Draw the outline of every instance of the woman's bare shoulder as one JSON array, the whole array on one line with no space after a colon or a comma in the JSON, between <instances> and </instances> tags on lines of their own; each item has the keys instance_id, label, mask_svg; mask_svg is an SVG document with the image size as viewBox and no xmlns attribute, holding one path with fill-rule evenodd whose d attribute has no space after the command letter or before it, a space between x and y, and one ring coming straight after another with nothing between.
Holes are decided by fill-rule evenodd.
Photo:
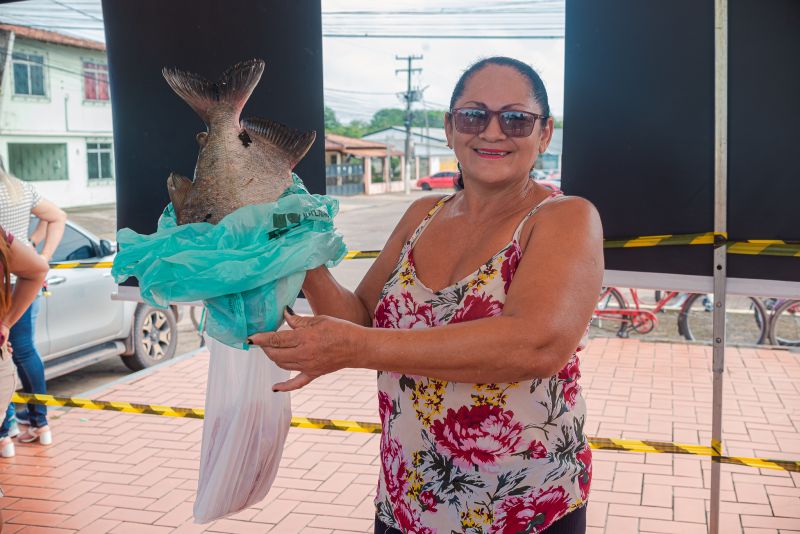
<instances>
[{"instance_id":1,"label":"woman's bare shoulder","mask_svg":"<svg viewBox=\"0 0 800 534\"><path fill-rule=\"evenodd\" d=\"M398 225L398 229L404 234L407 239L414 230L422 221L429 212L434 208L437 203L449 195L436 194L434 195L427 195L417 199L410 204Z\"/></svg>"},{"instance_id":2,"label":"woman's bare shoulder","mask_svg":"<svg viewBox=\"0 0 800 534\"><path fill-rule=\"evenodd\" d=\"M537 228L548 234L551 230L562 237L565 233L572 232L592 236L599 236L602 240L602 227L598 209L588 200L579 196L562 195L548 202L539 210L536 216L527 221L521 235L520 243L527 244Z\"/></svg>"},{"instance_id":3,"label":"woman's bare shoulder","mask_svg":"<svg viewBox=\"0 0 800 534\"><path fill-rule=\"evenodd\" d=\"M587 199L583 197L570 195L562 195L545 204L540 211L541 214L546 216L560 219L565 218L578 218L584 220L591 220L599 217L598 209Z\"/></svg>"}]
</instances>

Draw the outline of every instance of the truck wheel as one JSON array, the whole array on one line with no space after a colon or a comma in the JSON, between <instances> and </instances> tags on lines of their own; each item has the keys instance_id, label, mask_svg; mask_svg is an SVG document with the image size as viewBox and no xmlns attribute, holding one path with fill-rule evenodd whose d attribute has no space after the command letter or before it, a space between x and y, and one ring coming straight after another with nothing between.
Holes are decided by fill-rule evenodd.
<instances>
[{"instance_id":1,"label":"truck wheel","mask_svg":"<svg viewBox=\"0 0 800 534\"><path fill-rule=\"evenodd\" d=\"M159 309L146 305L142 305L137 308L134 318L133 331L133 355L121 357L123 362L130 370L138 371L152 366L172 358L177 348L177 322L173 309Z\"/></svg>"}]
</instances>

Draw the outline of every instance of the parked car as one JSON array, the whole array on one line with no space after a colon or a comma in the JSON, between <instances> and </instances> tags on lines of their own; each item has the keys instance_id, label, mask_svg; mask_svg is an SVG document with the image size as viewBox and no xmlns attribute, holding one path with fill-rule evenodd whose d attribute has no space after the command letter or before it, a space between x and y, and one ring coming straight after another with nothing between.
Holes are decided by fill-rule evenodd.
<instances>
[{"instance_id":1,"label":"parked car","mask_svg":"<svg viewBox=\"0 0 800 534\"><path fill-rule=\"evenodd\" d=\"M561 191L561 181L552 179L537 179L536 182L537 183L552 191Z\"/></svg>"},{"instance_id":2,"label":"parked car","mask_svg":"<svg viewBox=\"0 0 800 534\"><path fill-rule=\"evenodd\" d=\"M179 311L177 307L161 310L142 303L112 300L116 287L109 268L85 268L51 269L46 279L46 289L37 321L35 342L45 364L45 375L47 379L63 375L105 359L120 356L124 364L133 371L140 370L173 357L177 346ZM106 240L101 240L76 224L67 221L64 235L53 256L51 264L103 262L112 261L116 252L116 245Z\"/></svg>"},{"instance_id":3,"label":"parked car","mask_svg":"<svg viewBox=\"0 0 800 534\"><path fill-rule=\"evenodd\" d=\"M561 173L560 170L554 169L532 169L530 173L531 177L537 180L555 180L560 181L561 177Z\"/></svg>"},{"instance_id":4,"label":"parked car","mask_svg":"<svg viewBox=\"0 0 800 534\"><path fill-rule=\"evenodd\" d=\"M418 179L415 186L427 191L439 188L446 188L450 189L454 188L454 183L458 173L453 171L444 171Z\"/></svg>"}]
</instances>

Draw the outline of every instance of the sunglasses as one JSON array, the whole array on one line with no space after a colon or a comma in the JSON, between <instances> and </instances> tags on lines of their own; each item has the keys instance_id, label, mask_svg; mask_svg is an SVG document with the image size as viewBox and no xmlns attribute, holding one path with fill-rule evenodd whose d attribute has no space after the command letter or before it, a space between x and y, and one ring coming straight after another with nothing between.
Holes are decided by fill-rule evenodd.
<instances>
[{"instance_id":1,"label":"sunglasses","mask_svg":"<svg viewBox=\"0 0 800 534\"><path fill-rule=\"evenodd\" d=\"M529 112L512 110L506 111L496 111L480 108L453 108L450 113L454 120L455 129L460 133L476 135L484 131L488 126L493 116L497 115L501 130L507 137L526 137L531 135L537 119L547 119L547 116Z\"/></svg>"}]
</instances>

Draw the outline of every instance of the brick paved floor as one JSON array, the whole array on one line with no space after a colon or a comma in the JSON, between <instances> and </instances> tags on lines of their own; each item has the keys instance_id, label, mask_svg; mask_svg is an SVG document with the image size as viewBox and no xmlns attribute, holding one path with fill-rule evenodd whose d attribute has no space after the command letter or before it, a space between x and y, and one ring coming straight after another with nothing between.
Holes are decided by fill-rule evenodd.
<instances>
[{"instance_id":1,"label":"brick paved floor","mask_svg":"<svg viewBox=\"0 0 800 534\"><path fill-rule=\"evenodd\" d=\"M191 510L197 477L202 422L197 420L76 410L53 412L55 444L49 447L18 445L16 458L0 461L0 482L8 495L0 501L7 524L4 533L132 533L251 532L292 533L371 532L378 465L378 436L334 431L291 429L278 476L267 500L230 518L202 526L191 523ZM649 343L634 340L594 339L583 360L583 382L590 413L587 430L592 436L648 439L707 444L710 438L711 400L710 348L697 345ZM595 451L594 479L588 512L590 534L706 532L710 461L697 457ZM784 351L730 348L726 353L725 424L726 454L800 460L800 355ZM723 465L722 533L800 533L800 474ZM374 372L347 370L320 379L292 397L294 415L377 421ZM201 353L146 375L137 375L100 393L97 398L193 407L202 407L208 355Z\"/></svg>"}]
</instances>

